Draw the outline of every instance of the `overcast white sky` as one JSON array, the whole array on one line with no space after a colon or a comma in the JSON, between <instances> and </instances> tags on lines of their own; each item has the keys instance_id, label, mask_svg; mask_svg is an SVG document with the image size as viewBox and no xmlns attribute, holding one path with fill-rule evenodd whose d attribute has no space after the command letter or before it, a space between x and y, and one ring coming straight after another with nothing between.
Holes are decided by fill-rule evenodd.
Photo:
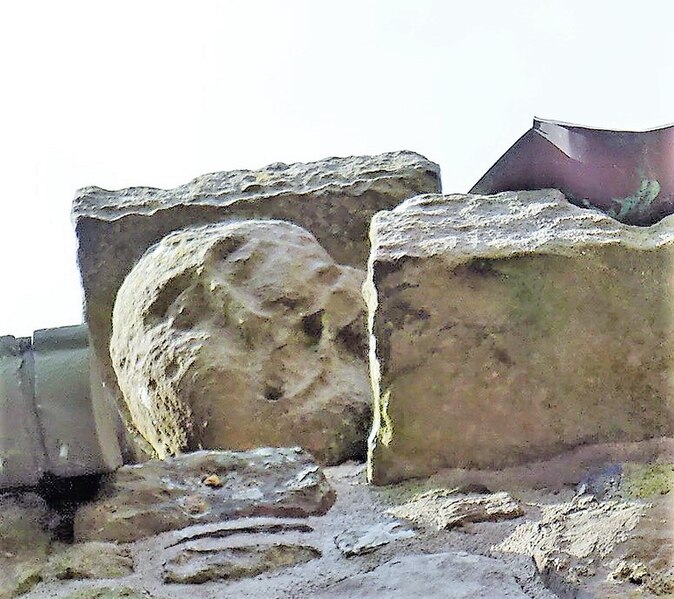
<instances>
[{"instance_id":1,"label":"overcast white sky","mask_svg":"<svg viewBox=\"0 0 674 599\"><path fill-rule=\"evenodd\" d=\"M142 0L106 2L0 0L0 167L2 175L0 226L0 334L28 334L35 329L81 322L81 294L75 260L75 240L70 219L70 203L76 188L93 184L111 189L135 185L172 187L208 171L259 167L271 162L309 161L336 155L369 154L400 149L416 150L441 165L445 192L465 192L530 125L534 116L614 128L641 129L674 122L674 79L672 35L674 5L671 1L511 0L371 0L198 1Z\"/></svg>"}]
</instances>

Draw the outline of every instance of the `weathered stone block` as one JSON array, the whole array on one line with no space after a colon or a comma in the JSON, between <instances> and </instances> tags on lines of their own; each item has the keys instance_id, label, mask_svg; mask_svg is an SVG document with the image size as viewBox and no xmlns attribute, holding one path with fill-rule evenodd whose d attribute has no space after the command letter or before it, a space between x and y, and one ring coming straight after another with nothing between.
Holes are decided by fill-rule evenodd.
<instances>
[{"instance_id":1,"label":"weathered stone block","mask_svg":"<svg viewBox=\"0 0 674 599\"><path fill-rule=\"evenodd\" d=\"M116 471L106 482L96 500L79 508L74 523L76 541L95 540L129 542L166 531L180 529L192 525L226 521L238 518L262 516L277 517L302 517L325 514L335 502L335 493L310 455L299 448L260 448L247 452L200 451L165 460L151 460L139 465L125 466ZM220 486L207 485L207 479L214 475L222 482Z\"/></svg>"},{"instance_id":2,"label":"weathered stone block","mask_svg":"<svg viewBox=\"0 0 674 599\"><path fill-rule=\"evenodd\" d=\"M28 338L17 339L11 336L2 336L0 340L0 489L36 484L46 469L46 461L39 422L35 411L33 385L33 361L29 349L32 341Z\"/></svg>"},{"instance_id":3,"label":"weathered stone block","mask_svg":"<svg viewBox=\"0 0 674 599\"><path fill-rule=\"evenodd\" d=\"M114 414L109 405L93 401L97 398L91 393L89 361L88 329L84 325L34 331L33 345L35 380L35 401L38 418L42 425L43 441L51 473L60 476L70 476L109 471L121 464L120 449L115 435Z\"/></svg>"},{"instance_id":4,"label":"weathered stone block","mask_svg":"<svg viewBox=\"0 0 674 599\"><path fill-rule=\"evenodd\" d=\"M90 381L88 335L85 325L35 331L33 338L16 339L10 336L0 337L0 489L36 484L46 471L58 476L74 476L109 471L121 465L121 454L114 427L113 407L91 393Z\"/></svg>"},{"instance_id":5,"label":"weathered stone block","mask_svg":"<svg viewBox=\"0 0 674 599\"><path fill-rule=\"evenodd\" d=\"M603 214L573 206L555 189L494 195L419 196L374 217L371 229L372 249L365 292L369 307L371 370L376 414L369 447L369 474L377 484L426 475L444 467L495 468L543 458L568 448L598 442L640 440L674 433L674 410L672 381L674 294L671 275L674 262L674 221L670 217L648 228L626 226Z\"/></svg>"},{"instance_id":6,"label":"weathered stone block","mask_svg":"<svg viewBox=\"0 0 674 599\"><path fill-rule=\"evenodd\" d=\"M111 331L111 314L117 291L128 273L147 249L170 232L190 225L211 223L234 219L266 218L290 221L309 230L338 263L363 267L368 254L367 233L370 219L376 211L391 208L414 194L440 192L439 166L410 151L375 156L332 158L312 163L287 165L278 162L256 171L244 170L203 175L184 185L170 190L137 187L116 191L108 191L95 187L81 189L74 200L73 213L79 244L78 257L86 303L86 320L90 327L94 359L99 362L103 380L111 389L115 384L108 351Z\"/></svg>"}]
</instances>

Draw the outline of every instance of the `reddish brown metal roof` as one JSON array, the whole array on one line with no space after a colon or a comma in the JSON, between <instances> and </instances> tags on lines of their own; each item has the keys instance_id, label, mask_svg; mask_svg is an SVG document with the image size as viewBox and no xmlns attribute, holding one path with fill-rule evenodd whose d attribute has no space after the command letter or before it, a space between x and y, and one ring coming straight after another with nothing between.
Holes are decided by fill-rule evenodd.
<instances>
[{"instance_id":1,"label":"reddish brown metal roof","mask_svg":"<svg viewBox=\"0 0 674 599\"><path fill-rule=\"evenodd\" d=\"M471 193L491 194L503 191L554 188L561 190L576 205L597 207L624 222L643 225L651 224L674 212L674 125L639 132L596 129L534 118L533 127L520 138L487 172L471 189Z\"/></svg>"}]
</instances>

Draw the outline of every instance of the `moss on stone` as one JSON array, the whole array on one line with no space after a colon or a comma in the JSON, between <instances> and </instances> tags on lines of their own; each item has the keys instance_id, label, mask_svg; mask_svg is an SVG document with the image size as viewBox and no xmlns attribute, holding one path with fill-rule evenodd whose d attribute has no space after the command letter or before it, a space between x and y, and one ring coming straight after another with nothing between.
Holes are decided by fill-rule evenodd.
<instances>
[{"instance_id":1,"label":"moss on stone","mask_svg":"<svg viewBox=\"0 0 674 599\"><path fill-rule=\"evenodd\" d=\"M113 588L107 587L100 588L88 588L78 590L66 596L65 599L147 599L151 597L148 593L134 590L134 589L127 587Z\"/></svg>"},{"instance_id":2,"label":"moss on stone","mask_svg":"<svg viewBox=\"0 0 674 599\"><path fill-rule=\"evenodd\" d=\"M17 597L26 593L33 589L42 579L41 567L33 564L23 567L17 568L16 581L14 591L12 596Z\"/></svg>"},{"instance_id":3,"label":"moss on stone","mask_svg":"<svg viewBox=\"0 0 674 599\"><path fill-rule=\"evenodd\" d=\"M674 464L625 464L623 470L623 477L621 487L623 495L627 498L632 499L645 499L660 495L666 495L674 489Z\"/></svg>"}]
</instances>

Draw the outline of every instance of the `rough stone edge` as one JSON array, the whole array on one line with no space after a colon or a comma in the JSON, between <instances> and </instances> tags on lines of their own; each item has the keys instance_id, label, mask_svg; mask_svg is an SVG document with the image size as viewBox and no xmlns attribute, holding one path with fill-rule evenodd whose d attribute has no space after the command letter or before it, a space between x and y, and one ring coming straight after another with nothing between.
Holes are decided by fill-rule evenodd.
<instances>
[{"instance_id":1,"label":"rough stone edge","mask_svg":"<svg viewBox=\"0 0 674 599\"><path fill-rule=\"evenodd\" d=\"M359 195L358 188L365 182L374 183L394 177L398 177L411 170L416 171L423 170L440 180L440 166L422 155L411 151L400 151L366 156L333 157L313 162L292 164L274 163L258 169L246 170L220 171L199 176L184 184L171 189L147 187L132 187L109 191L93 185L77 190L72 206L72 219L75 226L82 217L113 221L132 214L149 216L161 210L184 204L195 205L216 203L225 206L252 199L269 198L292 195L308 195L338 192L344 194ZM120 198L124 198L124 203L120 205Z\"/></svg>"},{"instance_id":2,"label":"rough stone edge","mask_svg":"<svg viewBox=\"0 0 674 599\"><path fill-rule=\"evenodd\" d=\"M495 259L527 255L548 254L571 257L577 256L582 248L607 246L621 244L633 250L651 251L674 244L674 214L646 227L622 223L599 210L582 208L570 203L561 191L554 188L530 191L508 191L489 196L478 194L422 194L406 200L392 210L378 212L373 217L369 229L370 249L366 278L361 290L368 309L367 321L369 340L369 362L372 399L372 424L368 440L366 471L367 482L377 484L374 476L373 455L378 444L392 438L393 428L388 412L390 392L381 393L381 369L377 351L377 341L374 333L375 317L379 303L379 299L375 282L380 272L378 265L400 263L404 261L441 257L449 268L453 268L475 259ZM549 194L553 207L568 212L568 218L577 218L586 227L577 227L578 232L587 229L589 234L582 240L554 237L539 240L528 247L496 246L482 245L483 250L450 257L445 250L447 237L437 237L422 245L411 246L419 251L410 254L409 246L403 246L400 228L396 226L396 216L413 211L422 216L430 206L451 200L461 200L467 198L491 198L504 202L521 195L530 196L532 200ZM395 247L393 243L384 248L380 243L383 232L394 232L394 238L401 242ZM602 239L595 236L599 227L604 227L608 237ZM590 224L596 225L597 230L588 229Z\"/></svg>"}]
</instances>

